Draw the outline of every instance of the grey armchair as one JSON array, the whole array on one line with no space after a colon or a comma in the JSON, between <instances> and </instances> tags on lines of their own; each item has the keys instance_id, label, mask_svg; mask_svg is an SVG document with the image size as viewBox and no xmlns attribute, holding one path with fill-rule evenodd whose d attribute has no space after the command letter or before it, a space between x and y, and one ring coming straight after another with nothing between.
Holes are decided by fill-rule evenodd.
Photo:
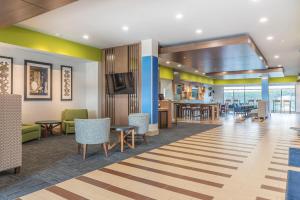
<instances>
[{"instance_id":1,"label":"grey armchair","mask_svg":"<svg viewBox=\"0 0 300 200\"><path fill-rule=\"evenodd\" d=\"M87 145L92 144L102 144L105 154L106 158L107 156L107 143L109 142L110 128L110 119L108 118L105 118L101 119L75 119L75 135L76 141L78 144L78 153L82 153L81 152L82 149L83 160L85 160L86 156L87 149Z\"/></svg>"},{"instance_id":2,"label":"grey armchair","mask_svg":"<svg viewBox=\"0 0 300 200\"><path fill-rule=\"evenodd\" d=\"M134 113L129 115L128 120L129 125L135 126L136 128L135 132L137 136L142 136L143 138L145 143L147 143L146 136L146 134L149 130L149 114L147 113Z\"/></svg>"}]
</instances>

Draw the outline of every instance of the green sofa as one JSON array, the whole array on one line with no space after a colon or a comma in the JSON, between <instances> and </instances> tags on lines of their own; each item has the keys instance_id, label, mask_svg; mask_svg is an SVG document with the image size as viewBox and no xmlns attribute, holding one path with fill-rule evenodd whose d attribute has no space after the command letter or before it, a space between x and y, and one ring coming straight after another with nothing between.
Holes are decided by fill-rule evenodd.
<instances>
[{"instance_id":1,"label":"green sofa","mask_svg":"<svg viewBox=\"0 0 300 200\"><path fill-rule=\"evenodd\" d=\"M40 139L41 135L41 127L40 125L32 124L22 124L22 143L32 140L36 139Z\"/></svg>"},{"instance_id":2,"label":"green sofa","mask_svg":"<svg viewBox=\"0 0 300 200\"><path fill-rule=\"evenodd\" d=\"M66 135L70 133L75 133L75 130L74 119L88 119L88 110L86 109L67 109L62 112L62 129Z\"/></svg>"}]
</instances>

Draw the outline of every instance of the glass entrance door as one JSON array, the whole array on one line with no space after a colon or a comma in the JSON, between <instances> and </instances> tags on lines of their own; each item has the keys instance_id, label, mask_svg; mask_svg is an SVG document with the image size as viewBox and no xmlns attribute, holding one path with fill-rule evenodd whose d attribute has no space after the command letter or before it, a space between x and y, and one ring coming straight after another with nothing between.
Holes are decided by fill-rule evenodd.
<instances>
[{"instance_id":1,"label":"glass entrance door","mask_svg":"<svg viewBox=\"0 0 300 200\"><path fill-rule=\"evenodd\" d=\"M296 98L295 85L271 85L273 86L269 86L269 95L270 107L272 112L295 112L296 106Z\"/></svg>"}]
</instances>

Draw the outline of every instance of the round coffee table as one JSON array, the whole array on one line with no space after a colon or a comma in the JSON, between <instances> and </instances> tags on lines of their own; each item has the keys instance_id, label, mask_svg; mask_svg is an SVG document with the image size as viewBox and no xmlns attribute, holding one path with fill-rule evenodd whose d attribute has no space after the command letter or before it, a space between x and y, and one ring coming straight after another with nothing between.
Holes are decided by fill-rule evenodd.
<instances>
[{"instance_id":1,"label":"round coffee table","mask_svg":"<svg viewBox=\"0 0 300 200\"><path fill-rule=\"evenodd\" d=\"M127 144L128 147L134 149L135 147L135 126L127 125L113 125L112 127L111 125L111 130L115 131L119 133L118 136L118 142L112 143L114 144L109 144L109 149L111 149L119 143L120 143L121 148L121 152L125 151L124 150L124 144ZM125 138L129 135L131 135L131 140L132 138L131 144L126 141Z\"/></svg>"},{"instance_id":2,"label":"round coffee table","mask_svg":"<svg viewBox=\"0 0 300 200\"><path fill-rule=\"evenodd\" d=\"M43 127L44 129L43 137L48 137L48 133L51 134L53 134L53 129L56 127L61 125L61 121L59 120L45 120L41 121L38 121L34 123L41 125L42 129Z\"/></svg>"}]
</instances>

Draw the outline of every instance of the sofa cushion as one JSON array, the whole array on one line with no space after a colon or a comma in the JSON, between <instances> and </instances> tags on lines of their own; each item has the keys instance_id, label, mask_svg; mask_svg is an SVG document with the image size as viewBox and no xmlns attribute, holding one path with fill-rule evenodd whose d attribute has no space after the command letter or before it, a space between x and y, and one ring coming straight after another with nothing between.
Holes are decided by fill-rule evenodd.
<instances>
[{"instance_id":1,"label":"sofa cushion","mask_svg":"<svg viewBox=\"0 0 300 200\"><path fill-rule=\"evenodd\" d=\"M24 124L26 125L22 125L22 134L29 133L30 132L39 131L39 127L40 129L39 125L33 125L35 124L30 125L28 124Z\"/></svg>"},{"instance_id":2,"label":"sofa cushion","mask_svg":"<svg viewBox=\"0 0 300 200\"><path fill-rule=\"evenodd\" d=\"M63 120L68 121L74 121L74 119L86 119L88 118L88 114L87 109L66 109L63 113Z\"/></svg>"}]
</instances>

